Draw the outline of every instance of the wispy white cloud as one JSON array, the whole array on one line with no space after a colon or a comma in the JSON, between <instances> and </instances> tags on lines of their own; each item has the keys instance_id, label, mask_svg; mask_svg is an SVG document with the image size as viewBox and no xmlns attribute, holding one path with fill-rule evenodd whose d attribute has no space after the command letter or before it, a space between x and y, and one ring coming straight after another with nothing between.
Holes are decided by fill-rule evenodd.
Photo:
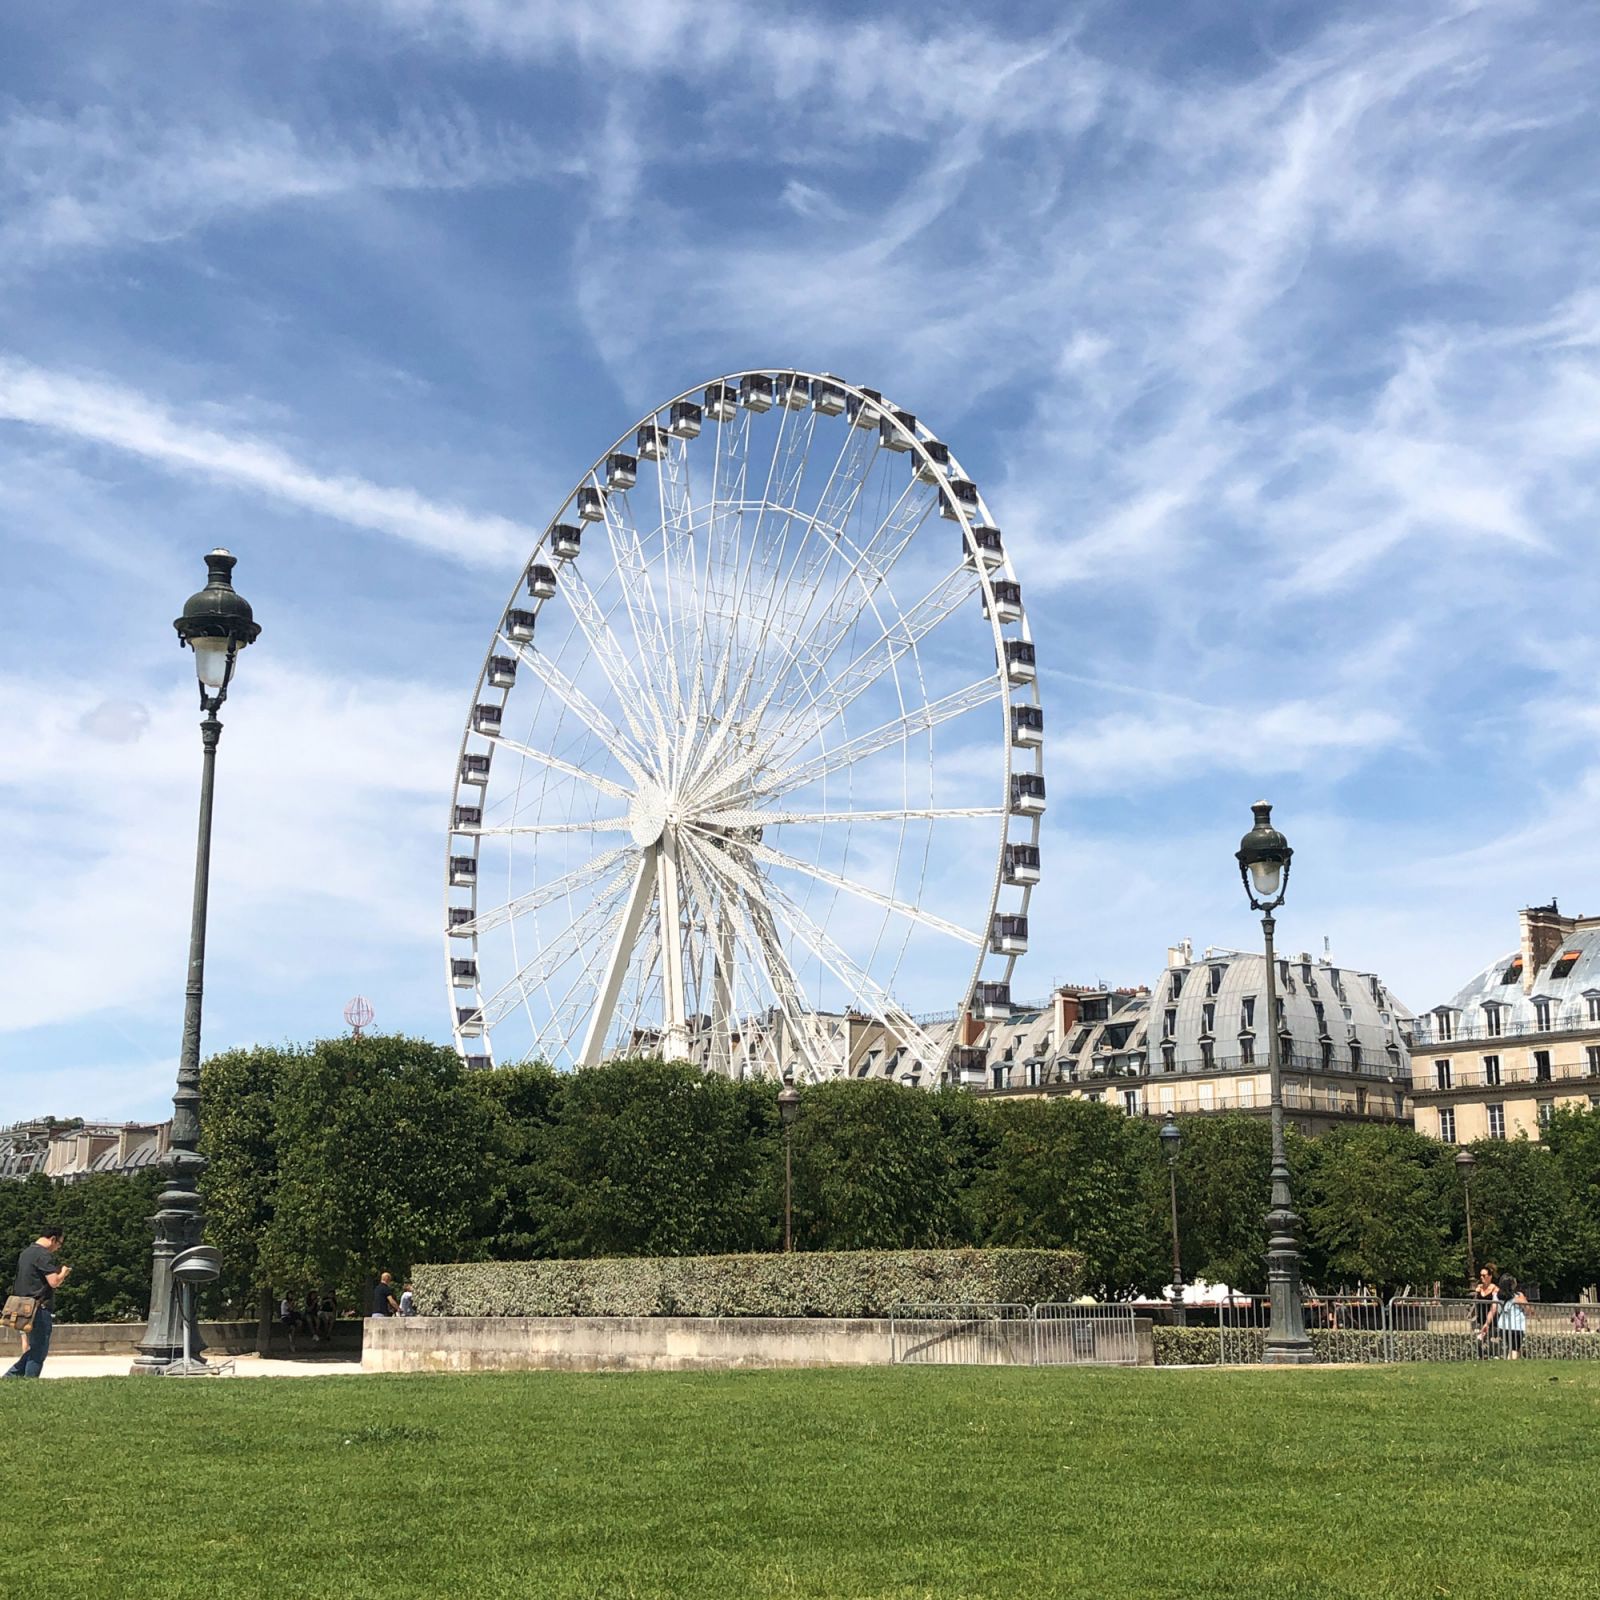
<instances>
[{"instance_id":1,"label":"wispy white cloud","mask_svg":"<svg viewBox=\"0 0 1600 1600\"><path fill-rule=\"evenodd\" d=\"M0 125L0 275L11 275L71 252L121 245L171 241L219 217L288 203L315 201L361 192L454 190L546 179L576 170L571 156L514 127L484 124L469 110L407 115L385 126L362 129L305 126L234 109L207 122L95 106L68 117L17 108Z\"/></svg>"},{"instance_id":2,"label":"wispy white cloud","mask_svg":"<svg viewBox=\"0 0 1600 1600\"><path fill-rule=\"evenodd\" d=\"M43 369L26 362L0 357L0 418L26 424L75 441L122 451L175 472L228 482L349 525L395 536L424 548L468 562L507 562L533 546L533 531L506 518L474 514L407 489L380 485L349 474L318 472L275 443L248 431L226 431L179 418L154 398L113 383Z\"/></svg>"}]
</instances>

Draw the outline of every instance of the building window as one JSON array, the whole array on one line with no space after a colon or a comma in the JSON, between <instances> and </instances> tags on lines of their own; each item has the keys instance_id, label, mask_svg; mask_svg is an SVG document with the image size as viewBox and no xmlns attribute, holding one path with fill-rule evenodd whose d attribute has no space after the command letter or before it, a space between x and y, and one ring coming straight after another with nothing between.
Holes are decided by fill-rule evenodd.
<instances>
[{"instance_id":1,"label":"building window","mask_svg":"<svg viewBox=\"0 0 1600 1600\"><path fill-rule=\"evenodd\" d=\"M1041 1079L1041 1062L1035 1059L1027 1062L1027 1082L1029 1087L1039 1087Z\"/></svg>"},{"instance_id":2,"label":"building window","mask_svg":"<svg viewBox=\"0 0 1600 1600\"><path fill-rule=\"evenodd\" d=\"M1434 1061L1435 1077L1435 1088L1441 1090L1449 1090L1452 1085L1452 1071L1451 1062L1447 1059Z\"/></svg>"},{"instance_id":3,"label":"building window","mask_svg":"<svg viewBox=\"0 0 1600 1600\"><path fill-rule=\"evenodd\" d=\"M1209 967L1209 980L1208 993L1212 996L1218 995L1221 988L1225 969L1221 966L1213 966Z\"/></svg>"},{"instance_id":4,"label":"building window","mask_svg":"<svg viewBox=\"0 0 1600 1600\"><path fill-rule=\"evenodd\" d=\"M1251 995L1243 998L1241 1002L1241 1029L1250 1030L1254 1028L1256 996Z\"/></svg>"},{"instance_id":5,"label":"building window","mask_svg":"<svg viewBox=\"0 0 1600 1600\"><path fill-rule=\"evenodd\" d=\"M1359 1071L1362 1064L1362 1048L1358 1040L1352 1039L1348 1043L1352 1069Z\"/></svg>"},{"instance_id":6,"label":"building window","mask_svg":"<svg viewBox=\"0 0 1600 1600\"><path fill-rule=\"evenodd\" d=\"M1176 1071L1175 1046L1169 1043L1163 1044L1161 1048L1163 1071L1167 1073L1172 1073Z\"/></svg>"},{"instance_id":7,"label":"building window","mask_svg":"<svg viewBox=\"0 0 1600 1600\"><path fill-rule=\"evenodd\" d=\"M1491 1055L1483 1057L1484 1079L1486 1086L1497 1087L1501 1085L1501 1064L1499 1055Z\"/></svg>"},{"instance_id":8,"label":"building window","mask_svg":"<svg viewBox=\"0 0 1600 1600\"><path fill-rule=\"evenodd\" d=\"M1255 1059L1253 1034L1242 1034L1239 1039L1240 1055L1241 1064L1246 1065L1254 1064Z\"/></svg>"},{"instance_id":9,"label":"building window","mask_svg":"<svg viewBox=\"0 0 1600 1600\"><path fill-rule=\"evenodd\" d=\"M1551 1003L1547 998L1534 1001L1536 1024L1540 1031L1548 1031L1552 1024L1552 1010Z\"/></svg>"},{"instance_id":10,"label":"building window","mask_svg":"<svg viewBox=\"0 0 1600 1600\"><path fill-rule=\"evenodd\" d=\"M1123 1090L1124 1111L1128 1116L1135 1116L1139 1114L1139 1091L1135 1089Z\"/></svg>"},{"instance_id":11,"label":"building window","mask_svg":"<svg viewBox=\"0 0 1600 1600\"><path fill-rule=\"evenodd\" d=\"M1451 1016L1447 1010L1442 1009L1434 1013L1437 1038L1441 1041L1450 1041L1453 1037L1453 1024Z\"/></svg>"},{"instance_id":12,"label":"building window","mask_svg":"<svg viewBox=\"0 0 1600 1600\"><path fill-rule=\"evenodd\" d=\"M1554 1101L1550 1099L1541 1099L1536 1102L1538 1121L1541 1130L1548 1129L1554 1110Z\"/></svg>"},{"instance_id":13,"label":"building window","mask_svg":"<svg viewBox=\"0 0 1600 1600\"><path fill-rule=\"evenodd\" d=\"M1200 1045L1201 1055L1201 1064L1203 1069L1209 1070L1215 1068L1214 1045L1211 1040L1202 1040Z\"/></svg>"},{"instance_id":14,"label":"building window","mask_svg":"<svg viewBox=\"0 0 1600 1600\"><path fill-rule=\"evenodd\" d=\"M1580 949L1564 952L1552 967L1550 975L1553 979L1563 979L1569 976L1581 955Z\"/></svg>"},{"instance_id":15,"label":"building window","mask_svg":"<svg viewBox=\"0 0 1600 1600\"><path fill-rule=\"evenodd\" d=\"M997 1065L992 1070L993 1088L1002 1089L1006 1084L1006 1067Z\"/></svg>"},{"instance_id":16,"label":"building window","mask_svg":"<svg viewBox=\"0 0 1600 1600\"><path fill-rule=\"evenodd\" d=\"M1600 1022L1600 994L1589 994L1587 998L1588 1020Z\"/></svg>"},{"instance_id":17,"label":"building window","mask_svg":"<svg viewBox=\"0 0 1600 1600\"><path fill-rule=\"evenodd\" d=\"M1326 1035L1327 1027L1323 1004L1317 1000L1313 1005L1319 1036Z\"/></svg>"},{"instance_id":18,"label":"building window","mask_svg":"<svg viewBox=\"0 0 1600 1600\"><path fill-rule=\"evenodd\" d=\"M1588 1045L1586 1049L1586 1054L1588 1071L1592 1074L1600 1074L1600 1045Z\"/></svg>"},{"instance_id":19,"label":"building window","mask_svg":"<svg viewBox=\"0 0 1600 1600\"><path fill-rule=\"evenodd\" d=\"M1215 1021L1215 1007L1213 1003L1208 1002L1203 1005L1202 1016L1202 1032L1208 1035L1214 1033Z\"/></svg>"},{"instance_id":20,"label":"building window","mask_svg":"<svg viewBox=\"0 0 1600 1600\"><path fill-rule=\"evenodd\" d=\"M1455 1110L1450 1107L1442 1107L1439 1111L1439 1136L1442 1141L1453 1144L1456 1140L1456 1117Z\"/></svg>"},{"instance_id":21,"label":"building window","mask_svg":"<svg viewBox=\"0 0 1600 1600\"><path fill-rule=\"evenodd\" d=\"M1497 1005L1492 1003L1484 1007L1484 1028L1487 1036L1499 1036L1502 1030L1502 1023L1501 1008Z\"/></svg>"},{"instance_id":22,"label":"building window","mask_svg":"<svg viewBox=\"0 0 1600 1600\"><path fill-rule=\"evenodd\" d=\"M1181 993L1185 974L1183 969L1173 971L1171 975L1170 1000L1175 1002Z\"/></svg>"},{"instance_id":23,"label":"building window","mask_svg":"<svg viewBox=\"0 0 1600 1600\"><path fill-rule=\"evenodd\" d=\"M1176 1034L1177 1012L1175 1008L1170 1008L1164 1011L1163 1024L1163 1038L1174 1038Z\"/></svg>"},{"instance_id":24,"label":"building window","mask_svg":"<svg viewBox=\"0 0 1600 1600\"><path fill-rule=\"evenodd\" d=\"M1519 981L1522 971L1522 960L1520 955L1514 957L1504 972L1500 981L1502 985L1508 985Z\"/></svg>"},{"instance_id":25,"label":"building window","mask_svg":"<svg viewBox=\"0 0 1600 1600\"><path fill-rule=\"evenodd\" d=\"M1533 1057L1536 1082L1551 1082L1552 1073L1550 1054L1549 1050L1538 1050L1533 1053Z\"/></svg>"},{"instance_id":26,"label":"building window","mask_svg":"<svg viewBox=\"0 0 1600 1600\"><path fill-rule=\"evenodd\" d=\"M1495 1103L1486 1106L1489 1136L1494 1139L1505 1139L1505 1117L1503 1104Z\"/></svg>"},{"instance_id":27,"label":"building window","mask_svg":"<svg viewBox=\"0 0 1600 1600\"><path fill-rule=\"evenodd\" d=\"M1324 1037L1321 1041L1321 1065L1324 1070L1330 1070L1332 1065L1333 1045L1331 1039Z\"/></svg>"}]
</instances>

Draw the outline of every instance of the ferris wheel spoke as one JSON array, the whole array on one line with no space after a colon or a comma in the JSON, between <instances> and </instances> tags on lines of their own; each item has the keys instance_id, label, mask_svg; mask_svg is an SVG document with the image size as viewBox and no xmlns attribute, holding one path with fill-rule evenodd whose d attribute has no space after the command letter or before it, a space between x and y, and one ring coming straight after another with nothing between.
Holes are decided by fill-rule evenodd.
<instances>
[{"instance_id":1,"label":"ferris wheel spoke","mask_svg":"<svg viewBox=\"0 0 1600 1600\"><path fill-rule=\"evenodd\" d=\"M645 780L646 772L642 754L606 714L599 709L555 663L548 655L534 647L506 641L517 656L552 694L575 712L601 740L637 783Z\"/></svg>"},{"instance_id":2,"label":"ferris wheel spoke","mask_svg":"<svg viewBox=\"0 0 1600 1600\"><path fill-rule=\"evenodd\" d=\"M654 697L648 695L629 667L622 641L616 636L574 561L563 563L557 574L557 583L565 595L572 615L602 673L607 678L627 724L643 750L655 750L658 761L665 761L668 736ZM644 715L655 725L647 729Z\"/></svg>"},{"instance_id":3,"label":"ferris wheel spoke","mask_svg":"<svg viewBox=\"0 0 1600 1600\"><path fill-rule=\"evenodd\" d=\"M631 862L626 870L614 876L556 938L548 943L536 958L519 969L514 976L490 995L479 1008L484 1025L493 1028L528 997L530 990L543 987L576 956L582 953L597 932L607 924L615 903L633 875Z\"/></svg>"},{"instance_id":4,"label":"ferris wheel spoke","mask_svg":"<svg viewBox=\"0 0 1600 1600\"><path fill-rule=\"evenodd\" d=\"M608 832L627 831L631 825L629 816L544 823L487 824L475 827L464 827L453 830L463 835L485 836L562 834L584 832Z\"/></svg>"},{"instance_id":5,"label":"ferris wheel spoke","mask_svg":"<svg viewBox=\"0 0 1600 1600\"><path fill-rule=\"evenodd\" d=\"M872 810L830 810L806 812L734 808L701 813L696 820L703 827L728 830L786 825L822 825L836 823L852 825L869 822L899 822L922 819L937 821L989 818L1006 815L1004 808L995 806L970 808L912 807Z\"/></svg>"},{"instance_id":6,"label":"ferris wheel spoke","mask_svg":"<svg viewBox=\"0 0 1600 1600\"><path fill-rule=\"evenodd\" d=\"M553 755L500 734L486 734L487 738L494 744L533 761L556 773L578 780L615 798L629 802L632 798L631 792L621 784L592 771L582 768Z\"/></svg>"},{"instance_id":7,"label":"ferris wheel spoke","mask_svg":"<svg viewBox=\"0 0 1600 1600\"><path fill-rule=\"evenodd\" d=\"M682 695L677 679L675 655L662 624L662 610L657 600L642 541L634 525L625 492L601 495L603 520L612 549L616 575L639 651L639 668L661 712L676 715L681 707Z\"/></svg>"},{"instance_id":8,"label":"ferris wheel spoke","mask_svg":"<svg viewBox=\"0 0 1600 1600\"><path fill-rule=\"evenodd\" d=\"M475 935L485 932L572 894L601 878L626 856L634 853L635 847L630 844L607 851L578 867L502 904L481 912L469 922L457 925L453 931L458 935Z\"/></svg>"},{"instance_id":9,"label":"ferris wheel spoke","mask_svg":"<svg viewBox=\"0 0 1600 1600\"><path fill-rule=\"evenodd\" d=\"M941 1055L933 1041L869 974L863 969L768 876L750 868L757 885L750 891L774 918L781 918L792 932L845 987L884 1027L915 1048L924 1061L937 1062Z\"/></svg>"},{"instance_id":10,"label":"ferris wheel spoke","mask_svg":"<svg viewBox=\"0 0 1600 1600\"><path fill-rule=\"evenodd\" d=\"M959 568L879 633L878 637L835 678L818 688L813 687L821 669L808 675L802 689L811 696L804 704L792 703L786 713L773 718L771 730L740 761L727 767L723 789L731 789L747 783L753 772L797 755L819 732L842 716L846 709L957 609L977 582L976 576Z\"/></svg>"},{"instance_id":11,"label":"ferris wheel spoke","mask_svg":"<svg viewBox=\"0 0 1600 1600\"><path fill-rule=\"evenodd\" d=\"M1003 692L999 679L991 674L938 700L912 709L847 742L808 761L778 771L751 784L750 792L765 797L775 797L838 772L888 747L999 699Z\"/></svg>"},{"instance_id":12,"label":"ferris wheel spoke","mask_svg":"<svg viewBox=\"0 0 1600 1600\"><path fill-rule=\"evenodd\" d=\"M691 838L688 853L694 857L702 872L720 881L725 902L735 911L739 937L758 958L788 1026L789 1037L801 1056L809 1078L822 1076L811 1050L810 1036L802 1021L807 1012L804 992L782 946L761 893L759 877L724 851L707 849Z\"/></svg>"},{"instance_id":13,"label":"ferris wheel spoke","mask_svg":"<svg viewBox=\"0 0 1600 1600\"><path fill-rule=\"evenodd\" d=\"M982 936L934 914L816 864L808 863L764 843L746 842L740 848L759 863L804 875L835 888L841 889L929 929L980 949L984 942Z\"/></svg>"}]
</instances>

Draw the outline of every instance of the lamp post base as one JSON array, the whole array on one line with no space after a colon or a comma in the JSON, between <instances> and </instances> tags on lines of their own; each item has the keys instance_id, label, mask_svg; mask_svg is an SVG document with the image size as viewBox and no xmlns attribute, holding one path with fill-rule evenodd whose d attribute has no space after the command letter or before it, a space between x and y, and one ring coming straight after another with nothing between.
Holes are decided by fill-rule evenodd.
<instances>
[{"instance_id":1,"label":"lamp post base","mask_svg":"<svg viewBox=\"0 0 1600 1600\"><path fill-rule=\"evenodd\" d=\"M1296 1343L1292 1342L1277 1344L1270 1342L1265 1346L1262 1357L1262 1365L1291 1365L1314 1364L1316 1359L1309 1342Z\"/></svg>"}]
</instances>

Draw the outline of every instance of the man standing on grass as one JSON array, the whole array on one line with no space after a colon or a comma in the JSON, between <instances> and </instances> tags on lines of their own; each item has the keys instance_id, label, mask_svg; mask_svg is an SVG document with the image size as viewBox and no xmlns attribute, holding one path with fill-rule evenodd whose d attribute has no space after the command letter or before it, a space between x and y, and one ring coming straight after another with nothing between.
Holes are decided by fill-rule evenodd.
<instances>
[{"instance_id":1,"label":"man standing on grass","mask_svg":"<svg viewBox=\"0 0 1600 1600\"><path fill-rule=\"evenodd\" d=\"M31 1327L24 1336L24 1351L3 1377L38 1378L49 1349L53 1322L54 1291L64 1284L72 1269L59 1263L57 1256L63 1240L63 1231L57 1224L45 1225L37 1240L20 1251L12 1294L33 1299L35 1306Z\"/></svg>"},{"instance_id":2,"label":"man standing on grass","mask_svg":"<svg viewBox=\"0 0 1600 1600\"><path fill-rule=\"evenodd\" d=\"M397 1314L399 1307L392 1284L392 1274L386 1271L381 1274L375 1291L372 1309L372 1317L391 1317Z\"/></svg>"}]
</instances>

